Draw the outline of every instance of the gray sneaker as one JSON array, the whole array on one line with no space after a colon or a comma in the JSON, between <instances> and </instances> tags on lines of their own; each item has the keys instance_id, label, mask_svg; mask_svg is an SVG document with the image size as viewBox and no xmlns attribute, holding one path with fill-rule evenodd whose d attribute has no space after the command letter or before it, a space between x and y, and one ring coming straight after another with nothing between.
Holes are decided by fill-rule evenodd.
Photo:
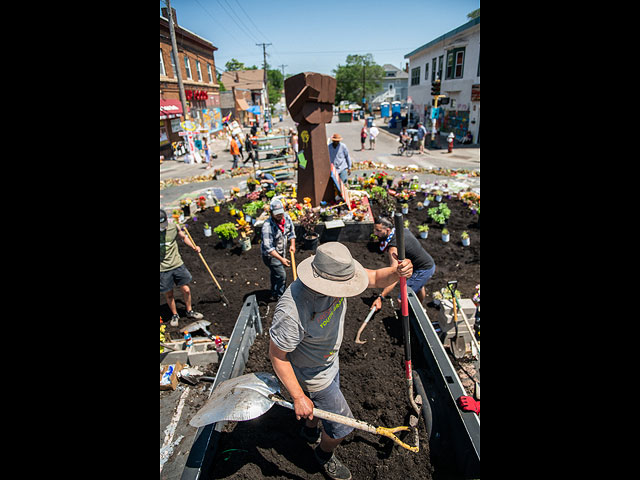
<instances>
[{"instance_id":1,"label":"gray sneaker","mask_svg":"<svg viewBox=\"0 0 640 480\"><path fill-rule=\"evenodd\" d=\"M328 461L324 461L319 458L315 450L320 447L319 446L314 449L314 455L324 473L330 478L336 480L350 480L352 477L350 472L348 468L333 454Z\"/></svg>"},{"instance_id":2,"label":"gray sneaker","mask_svg":"<svg viewBox=\"0 0 640 480\"><path fill-rule=\"evenodd\" d=\"M194 311L194 310L190 310L192 311L187 312L187 317L190 318L198 320L203 318L203 315L200 313Z\"/></svg>"},{"instance_id":3,"label":"gray sneaker","mask_svg":"<svg viewBox=\"0 0 640 480\"><path fill-rule=\"evenodd\" d=\"M180 318L178 314L174 314L176 315L173 315L170 321L170 326L174 326L172 327L178 326L179 322L179 318Z\"/></svg>"}]
</instances>

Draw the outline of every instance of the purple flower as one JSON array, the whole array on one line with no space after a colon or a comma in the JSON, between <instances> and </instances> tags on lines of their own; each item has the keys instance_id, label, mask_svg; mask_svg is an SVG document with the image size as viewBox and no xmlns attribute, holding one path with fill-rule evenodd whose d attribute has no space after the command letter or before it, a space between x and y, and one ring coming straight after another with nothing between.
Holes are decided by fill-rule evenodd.
<instances>
[{"instance_id":1,"label":"purple flower","mask_svg":"<svg viewBox=\"0 0 640 480\"><path fill-rule=\"evenodd\" d=\"M195 216L192 217L194 222L197 221L197 217Z\"/></svg>"}]
</instances>

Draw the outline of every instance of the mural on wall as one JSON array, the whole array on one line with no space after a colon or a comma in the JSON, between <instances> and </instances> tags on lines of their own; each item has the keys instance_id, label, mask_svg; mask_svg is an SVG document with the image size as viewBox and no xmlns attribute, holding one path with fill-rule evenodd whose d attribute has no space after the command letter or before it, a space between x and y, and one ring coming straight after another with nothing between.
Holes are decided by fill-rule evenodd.
<instances>
[{"instance_id":1,"label":"mural on wall","mask_svg":"<svg viewBox=\"0 0 640 480\"><path fill-rule=\"evenodd\" d=\"M444 132L453 132L457 140L461 140L466 135L469 128L469 110L451 110L446 112L441 130Z\"/></svg>"}]
</instances>

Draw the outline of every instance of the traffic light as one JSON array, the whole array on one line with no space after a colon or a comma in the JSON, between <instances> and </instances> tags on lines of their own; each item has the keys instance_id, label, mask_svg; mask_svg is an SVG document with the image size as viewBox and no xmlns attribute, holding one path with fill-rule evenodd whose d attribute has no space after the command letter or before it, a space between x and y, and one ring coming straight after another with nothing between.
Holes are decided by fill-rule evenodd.
<instances>
[{"instance_id":1,"label":"traffic light","mask_svg":"<svg viewBox=\"0 0 640 480\"><path fill-rule=\"evenodd\" d=\"M432 86L431 95L439 95L440 93L440 89L441 83L439 79L433 82L432 81Z\"/></svg>"}]
</instances>

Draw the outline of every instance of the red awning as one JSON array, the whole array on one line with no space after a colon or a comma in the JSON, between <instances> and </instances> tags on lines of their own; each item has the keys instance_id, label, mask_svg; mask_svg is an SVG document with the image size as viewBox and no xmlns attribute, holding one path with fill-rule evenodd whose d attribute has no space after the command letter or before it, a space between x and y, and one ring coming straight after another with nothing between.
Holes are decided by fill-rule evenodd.
<instances>
[{"instance_id":1,"label":"red awning","mask_svg":"<svg viewBox=\"0 0 640 480\"><path fill-rule=\"evenodd\" d=\"M181 103L179 100L164 100L160 99L160 119L168 118L172 118L183 114L183 111Z\"/></svg>"}]
</instances>

